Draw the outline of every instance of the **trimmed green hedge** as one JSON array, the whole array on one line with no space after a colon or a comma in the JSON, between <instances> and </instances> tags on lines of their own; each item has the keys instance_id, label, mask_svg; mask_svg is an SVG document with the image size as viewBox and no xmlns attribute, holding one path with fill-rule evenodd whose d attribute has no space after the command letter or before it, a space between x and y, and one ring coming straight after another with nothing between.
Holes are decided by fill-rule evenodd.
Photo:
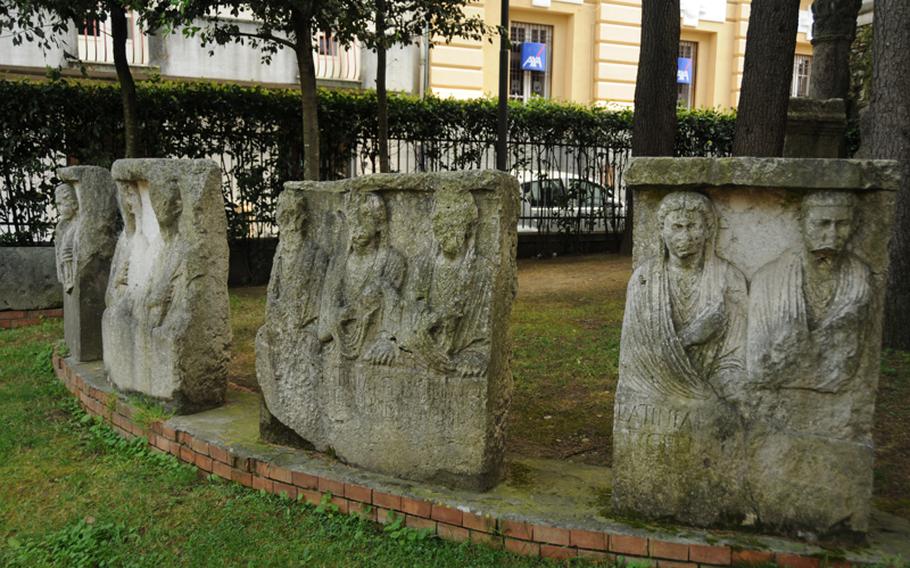
<instances>
[{"instance_id":1,"label":"trimmed green hedge","mask_svg":"<svg viewBox=\"0 0 910 568\"><path fill-rule=\"evenodd\" d=\"M144 82L138 86L139 110L146 156L219 158L225 170L225 193L232 239L255 237L273 225L273 201L285 180L300 178L302 145L299 92L292 90L277 90L207 83ZM120 93L115 84L57 81L43 82L0 81L0 241L24 243L48 240L52 222L53 169L68 162L108 166L123 153ZM510 136L512 141L627 150L631 136L631 112L537 100L510 106ZM413 141L458 140L476 149L496 140L496 101L487 99L465 101L392 95L390 99L390 138ZM322 134L323 178L343 177L354 151L369 154L376 151L361 144L375 135L375 92L320 91L320 126ZM678 156L729 155L733 137L734 114L703 110L679 113Z\"/></svg>"}]
</instances>

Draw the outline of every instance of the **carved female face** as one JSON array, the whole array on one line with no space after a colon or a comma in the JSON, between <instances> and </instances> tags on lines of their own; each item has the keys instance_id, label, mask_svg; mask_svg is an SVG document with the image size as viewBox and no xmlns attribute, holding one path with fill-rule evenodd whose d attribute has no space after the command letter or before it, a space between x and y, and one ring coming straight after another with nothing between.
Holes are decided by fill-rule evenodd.
<instances>
[{"instance_id":1,"label":"carved female face","mask_svg":"<svg viewBox=\"0 0 910 568\"><path fill-rule=\"evenodd\" d=\"M688 209L678 209L668 213L661 228L661 236L671 256L682 259L703 253L707 235L707 229L704 216L700 211Z\"/></svg>"}]
</instances>

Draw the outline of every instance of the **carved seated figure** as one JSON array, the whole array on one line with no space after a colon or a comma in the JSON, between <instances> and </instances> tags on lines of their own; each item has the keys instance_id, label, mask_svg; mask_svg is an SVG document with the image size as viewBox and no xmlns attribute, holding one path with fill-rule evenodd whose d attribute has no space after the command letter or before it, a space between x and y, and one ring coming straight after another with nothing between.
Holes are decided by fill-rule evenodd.
<instances>
[{"instance_id":1,"label":"carved seated figure","mask_svg":"<svg viewBox=\"0 0 910 568\"><path fill-rule=\"evenodd\" d=\"M489 355L489 335L485 325L488 317L485 311L491 302L490 275L482 272L487 263L477 261L477 251L475 245L475 231L478 218L478 210L471 193L439 191L436 195L432 219L437 252L434 256L426 258L417 271L416 310L413 335L409 342L409 350L428 367L444 374L456 372L461 376L478 377L486 371Z\"/></svg>"},{"instance_id":2,"label":"carved seated figure","mask_svg":"<svg viewBox=\"0 0 910 568\"><path fill-rule=\"evenodd\" d=\"M332 342L345 359L363 359L371 364L392 365L399 357L398 334L400 311L399 293L405 277L406 266L403 256L386 241L387 215L385 203L380 196L374 193L359 194L355 193L348 204L347 218L350 238L347 253L333 257L322 294L322 305L318 336L323 343Z\"/></svg>"}]
</instances>

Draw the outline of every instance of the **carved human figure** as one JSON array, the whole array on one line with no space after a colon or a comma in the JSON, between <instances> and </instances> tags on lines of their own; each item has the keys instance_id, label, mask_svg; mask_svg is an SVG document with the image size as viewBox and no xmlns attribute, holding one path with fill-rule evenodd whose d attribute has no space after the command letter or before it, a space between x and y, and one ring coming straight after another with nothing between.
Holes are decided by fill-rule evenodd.
<instances>
[{"instance_id":1,"label":"carved human figure","mask_svg":"<svg viewBox=\"0 0 910 568\"><path fill-rule=\"evenodd\" d=\"M314 239L307 239L307 210L305 201L289 199L290 194L279 195L278 222L281 232L281 238L279 243L268 291L268 308L280 312L280 321L291 322L294 328L301 330L311 326L319 316L320 294L325 273L328 257Z\"/></svg>"},{"instance_id":2,"label":"carved human figure","mask_svg":"<svg viewBox=\"0 0 910 568\"><path fill-rule=\"evenodd\" d=\"M657 395L687 399L724 398L733 394L745 378L746 282L742 272L715 253L717 218L712 203L706 196L692 192L676 192L668 195L661 201L657 214L661 248L657 256L646 261L636 269L629 283L623 328L620 363L622 380L621 388L644 395Z\"/></svg>"},{"instance_id":3,"label":"carved human figure","mask_svg":"<svg viewBox=\"0 0 910 568\"><path fill-rule=\"evenodd\" d=\"M806 389L818 392L836 393L854 378L859 364L871 299L870 267L846 248L855 229L856 196L847 192L815 192L805 197L802 203L800 224L803 242L764 266L755 274L751 287L748 333L750 379L761 389Z\"/></svg>"},{"instance_id":4,"label":"carved human figure","mask_svg":"<svg viewBox=\"0 0 910 568\"><path fill-rule=\"evenodd\" d=\"M56 248L56 262L58 279L63 286L64 292L68 294L72 292L75 284L76 269L75 265L77 256L75 246L77 239L78 215L79 207L75 189L72 185L65 183L56 187L55 194L55 201L59 217L55 232Z\"/></svg>"},{"instance_id":5,"label":"carved human figure","mask_svg":"<svg viewBox=\"0 0 910 568\"><path fill-rule=\"evenodd\" d=\"M436 249L435 255L425 258L418 269L413 334L409 340L409 348L427 367L446 374L456 372L462 376L480 376L485 372L489 357L488 309L491 302L490 275L483 269L489 264L478 261L475 240L478 210L471 192L437 191L432 218Z\"/></svg>"},{"instance_id":6,"label":"carved human figure","mask_svg":"<svg viewBox=\"0 0 910 568\"><path fill-rule=\"evenodd\" d=\"M143 312L140 317L153 329L162 326L175 299L175 294L180 293L184 287L177 284L184 273L183 267L185 255L182 251L177 250L181 243L176 240L178 225L183 206L178 179L170 179L149 191L149 198L161 238L160 248L157 252L159 270L154 273L154 277L150 283L143 302Z\"/></svg>"},{"instance_id":7,"label":"carved human figure","mask_svg":"<svg viewBox=\"0 0 910 568\"><path fill-rule=\"evenodd\" d=\"M399 293L405 277L406 265L403 256L388 243L387 236L388 219L385 202L377 193L353 193L347 207L349 242L346 253L333 257L323 291L318 336L323 343L334 342L334 347L347 359L363 359L372 364L389 365L397 361L399 355L398 334L400 319Z\"/></svg>"},{"instance_id":8,"label":"carved human figure","mask_svg":"<svg viewBox=\"0 0 910 568\"><path fill-rule=\"evenodd\" d=\"M111 273L106 294L106 305L110 307L118 304L128 293L130 256L134 241L137 237L137 231L142 234L137 221L141 205L135 187L129 184L121 184L120 191L117 192L117 199L123 223L123 230L117 242L111 265Z\"/></svg>"}]
</instances>

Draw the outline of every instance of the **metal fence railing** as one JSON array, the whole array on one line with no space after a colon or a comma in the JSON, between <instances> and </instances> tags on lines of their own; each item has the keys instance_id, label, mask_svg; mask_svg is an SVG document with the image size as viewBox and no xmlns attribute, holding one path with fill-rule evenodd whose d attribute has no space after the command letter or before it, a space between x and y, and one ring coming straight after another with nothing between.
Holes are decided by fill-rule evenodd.
<instances>
[{"instance_id":1,"label":"metal fence railing","mask_svg":"<svg viewBox=\"0 0 910 568\"><path fill-rule=\"evenodd\" d=\"M622 232L625 222L625 187L623 177L630 155L628 148L510 141L509 145L508 170L519 179L521 207L518 229L521 234L557 234L574 235ZM231 241L275 236L277 232L274 217L275 198L287 176L287 156L281 156L270 145L252 142L244 147L232 147L206 155L222 167L222 183ZM0 177L0 243L45 243L51 240L56 214L53 204L54 169L66 164L62 155L57 164L49 157L30 173L6 180ZM404 173L495 168L495 140L437 139L420 140L394 139L390 141L391 171ZM323 152L323 176L326 180L360 176L379 172L379 162L375 139L364 139L332 152Z\"/></svg>"},{"instance_id":2,"label":"metal fence railing","mask_svg":"<svg viewBox=\"0 0 910 568\"><path fill-rule=\"evenodd\" d=\"M573 234L622 232L625 222L625 189L623 174L630 158L630 150L624 147L596 146L509 141L508 170L518 179L521 193L521 208L518 229L520 233L558 233ZM495 141L452 139L412 140L393 139L390 143L390 167L393 172L424 172L495 168ZM351 177L379 172L378 154L374 139L358 142L352 154Z\"/></svg>"}]
</instances>

